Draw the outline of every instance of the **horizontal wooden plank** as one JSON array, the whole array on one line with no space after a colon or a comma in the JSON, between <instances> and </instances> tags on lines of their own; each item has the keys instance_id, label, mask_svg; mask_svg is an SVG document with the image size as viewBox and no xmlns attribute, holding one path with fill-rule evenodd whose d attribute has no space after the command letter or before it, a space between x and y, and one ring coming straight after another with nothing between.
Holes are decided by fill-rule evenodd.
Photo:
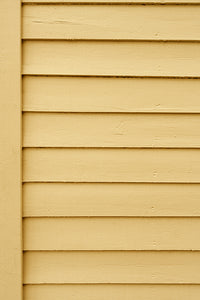
<instances>
[{"instance_id":1,"label":"horizontal wooden plank","mask_svg":"<svg viewBox=\"0 0 200 300\"><path fill-rule=\"evenodd\" d=\"M23 113L23 146L26 147L160 147L185 148L189 147L200 148L200 114L132 114L84 113Z\"/></svg>"},{"instance_id":2,"label":"horizontal wooden plank","mask_svg":"<svg viewBox=\"0 0 200 300\"><path fill-rule=\"evenodd\" d=\"M23 46L23 74L35 74L74 75L97 75L126 76L199 76L200 54L200 43L174 42L165 42L111 41L24 41Z\"/></svg>"},{"instance_id":3,"label":"horizontal wooden plank","mask_svg":"<svg viewBox=\"0 0 200 300\"><path fill-rule=\"evenodd\" d=\"M142 4L140 3L145 4L196 4L200 3L200 0L77 0L79 1L75 0L22 0L22 3L46 3L44 4L53 3L58 3L62 4L67 3L108 3L121 3Z\"/></svg>"},{"instance_id":4,"label":"horizontal wooden plank","mask_svg":"<svg viewBox=\"0 0 200 300\"><path fill-rule=\"evenodd\" d=\"M197 237L200 230L200 218L128 218L124 217L120 218L87 218L80 218L25 218L23 223L24 233L24 250L200 250L200 241Z\"/></svg>"},{"instance_id":5,"label":"horizontal wooden plank","mask_svg":"<svg viewBox=\"0 0 200 300\"><path fill-rule=\"evenodd\" d=\"M186 251L177 252L159 251L102 251L83 252L75 251L65 252L61 251L49 252L24 252L24 284L39 283L183 283L200 283L200 252Z\"/></svg>"},{"instance_id":6,"label":"horizontal wooden plank","mask_svg":"<svg viewBox=\"0 0 200 300\"><path fill-rule=\"evenodd\" d=\"M109 299L122 300L131 300L136 298L140 300L153 300L157 299L168 300L175 300L179 299L186 300L197 300L199 296L200 292L200 285L125 285L104 284L98 285L77 285L79 284L73 285L68 284L66 285L24 285L24 300L58 300L56 299L63 300L69 299L72 300L91 300L91 298L94 300L105 300Z\"/></svg>"},{"instance_id":7,"label":"horizontal wooden plank","mask_svg":"<svg viewBox=\"0 0 200 300\"><path fill-rule=\"evenodd\" d=\"M153 184L99 183L26 183L23 186L23 217L33 216L112 216L200 216L200 203L199 199L200 191L200 184Z\"/></svg>"},{"instance_id":8,"label":"horizontal wooden plank","mask_svg":"<svg viewBox=\"0 0 200 300\"><path fill-rule=\"evenodd\" d=\"M184 6L142 5L136 5L132 6L128 5L75 5L47 5L24 5L22 12L23 31L22 36L25 39L111 39L149 40L200 40L200 17L200 6Z\"/></svg>"},{"instance_id":9,"label":"horizontal wooden plank","mask_svg":"<svg viewBox=\"0 0 200 300\"><path fill-rule=\"evenodd\" d=\"M51 149L28 148L23 151L23 181L51 181L84 182L196 182L200 183L200 150L196 149L186 149L188 150L178 149L66 149L62 148L58 149L53 148Z\"/></svg>"},{"instance_id":10,"label":"horizontal wooden plank","mask_svg":"<svg viewBox=\"0 0 200 300\"><path fill-rule=\"evenodd\" d=\"M184 79L150 78L131 78L75 77L23 76L23 111L43 111L78 112L191 112L200 113L200 83L199 79Z\"/></svg>"}]
</instances>

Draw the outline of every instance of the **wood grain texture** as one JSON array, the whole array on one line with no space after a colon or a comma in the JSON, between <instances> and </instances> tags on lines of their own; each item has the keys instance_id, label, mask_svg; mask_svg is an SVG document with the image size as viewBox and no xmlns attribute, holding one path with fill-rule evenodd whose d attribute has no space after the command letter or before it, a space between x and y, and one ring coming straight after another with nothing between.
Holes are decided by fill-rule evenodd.
<instances>
[{"instance_id":1,"label":"wood grain texture","mask_svg":"<svg viewBox=\"0 0 200 300\"><path fill-rule=\"evenodd\" d=\"M149 40L200 40L200 17L200 6L173 6L169 5L165 6L157 5L136 5L132 6L128 5L64 5L47 5L24 5L22 10L23 18L23 39L96 39Z\"/></svg>"},{"instance_id":2,"label":"wood grain texture","mask_svg":"<svg viewBox=\"0 0 200 300\"><path fill-rule=\"evenodd\" d=\"M23 120L24 127L23 134L23 146L26 147L160 147L185 148L189 147L200 148L200 114L120 114L115 114L101 113L102 114L91 113L23 113Z\"/></svg>"},{"instance_id":3,"label":"wood grain texture","mask_svg":"<svg viewBox=\"0 0 200 300\"><path fill-rule=\"evenodd\" d=\"M24 250L200 250L200 241L197 237L200 229L200 218L115 218L86 218L80 218L25 218L23 223L24 233Z\"/></svg>"},{"instance_id":4,"label":"wood grain texture","mask_svg":"<svg viewBox=\"0 0 200 300\"><path fill-rule=\"evenodd\" d=\"M93 182L195 182L200 183L200 150L190 149L185 150L183 149L61 149L46 149L28 148L23 151L23 181L42 181Z\"/></svg>"},{"instance_id":5,"label":"wood grain texture","mask_svg":"<svg viewBox=\"0 0 200 300\"><path fill-rule=\"evenodd\" d=\"M200 284L200 275L199 271L200 263L200 252L184 251L177 252L165 251L96 251L90 251L86 252L80 251L58 252L42 252L25 252L24 257L24 284L39 283L174 283L185 284L187 283Z\"/></svg>"},{"instance_id":6,"label":"wood grain texture","mask_svg":"<svg viewBox=\"0 0 200 300\"><path fill-rule=\"evenodd\" d=\"M144 184L94 183L25 183L23 186L23 217L54 216L200 216L200 203L199 199L200 191L200 184Z\"/></svg>"},{"instance_id":7,"label":"wood grain texture","mask_svg":"<svg viewBox=\"0 0 200 300\"><path fill-rule=\"evenodd\" d=\"M22 273L21 269L22 259L22 245L21 222L21 89L21 58L21 42L20 37L21 17L20 13L21 7L20 1L14 0L0 0L0 37L1 41L0 46L0 84L1 88L0 109L0 193L1 197L0 204L0 242L1 246L0 253L0 298L8 300L14 299L17 300L22 300Z\"/></svg>"},{"instance_id":8,"label":"wood grain texture","mask_svg":"<svg viewBox=\"0 0 200 300\"><path fill-rule=\"evenodd\" d=\"M61 77L23 76L23 111L42 111L73 112L163 112L187 112L200 113L200 83L199 79L178 79L156 78L130 78L76 77Z\"/></svg>"},{"instance_id":9,"label":"wood grain texture","mask_svg":"<svg viewBox=\"0 0 200 300\"><path fill-rule=\"evenodd\" d=\"M131 300L136 298L142 300L153 300L157 299L168 300L175 300L179 299L186 300L197 300L199 296L200 290L200 285L125 285L127 284L121 285L106 284L96 285L77 285L79 284L73 285L68 284L66 285L25 285L24 290L24 300L58 300L56 299L63 300L69 299L72 300L90 300L91 298L95 300L105 300L109 299L122 300Z\"/></svg>"},{"instance_id":10,"label":"wood grain texture","mask_svg":"<svg viewBox=\"0 0 200 300\"><path fill-rule=\"evenodd\" d=\"M30 75L34 74L75 75L86 75L137 76L193 76L195 77L200 75L199 71L200 61L200 43L174 42L160 42L106 41L24 41L23 46L24 55L23 58L23 74Z\"/></svg>"}]
</instances>

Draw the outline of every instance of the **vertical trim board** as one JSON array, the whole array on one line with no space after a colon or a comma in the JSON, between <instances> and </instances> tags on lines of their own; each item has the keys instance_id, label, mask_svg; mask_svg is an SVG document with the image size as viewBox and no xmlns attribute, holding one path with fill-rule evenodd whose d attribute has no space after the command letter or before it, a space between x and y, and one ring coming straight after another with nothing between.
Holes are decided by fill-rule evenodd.
<instances>
[{"instance_id":1,"label":"vertical trim board","mask_svg":"<svg viewBox=\"0 0 200 300\"><path fill-rule=\"evenodd\" d=\"M19 0L0 0L0 26L1 30L0 59L0 77L1 89L0 112L0 192L1 196L0 207L0 224L1 228L0 239L1 248L0 253L0 281L1 299L9 300L13 299L18 300L22 299L22 261L21 220L21 149L20 145L21 135L21 73L21 61L20 57L21 53L21 36L20 32L21 20L21 4Z\"/></svg>"}]
</instances>

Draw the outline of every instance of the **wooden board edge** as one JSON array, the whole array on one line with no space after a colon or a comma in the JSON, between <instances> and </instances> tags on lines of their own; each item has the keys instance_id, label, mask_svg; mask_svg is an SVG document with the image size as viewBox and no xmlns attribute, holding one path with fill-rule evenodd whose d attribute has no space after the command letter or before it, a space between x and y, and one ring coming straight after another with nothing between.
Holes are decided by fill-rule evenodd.
<instances>
[{"instance_id":1,"label":"wooden board edge","mask_svg":"<svg viewBox=\"0 0 200 300\"><path fill-rule=\"evenodd\" d=\"M156 5L156 4L160 5L165 5L169 4L176 5L196 5L200 4L200 0L190 0L192 1L186 0L109 0L60 0L21 0L23 5L24 4L45 4L49 5L56 4L75 4L73 5L79 4L77 5L84 4L96 4L94 5L103 4L115 4L124 5L128 4L135 5L139 4L146 5Z\"/></svg>"}]
</instances>

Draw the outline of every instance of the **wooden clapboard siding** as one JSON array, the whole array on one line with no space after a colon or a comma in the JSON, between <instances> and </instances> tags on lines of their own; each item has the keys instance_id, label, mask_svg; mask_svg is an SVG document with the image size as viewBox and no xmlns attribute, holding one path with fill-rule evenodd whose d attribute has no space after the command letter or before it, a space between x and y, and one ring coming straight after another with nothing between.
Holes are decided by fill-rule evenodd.
<instances>
[{"instance_id":1,"label":"wooden clapboard siding","mask_svg":"<svg viewBox=\"0 0 200 300\"><path fill-rule=\"evenodd\" d=\"M94 218L80 218L25 218L23 223L24 229L24 250L200 250L200 241L197 237L200 230L200 218L129 218L125 217L117 218Z\"/></svg>"},{"instance_id":2,"label":"wooden clapboard siding","mask_svg":"<svg viewBox=\"0 0 200 300\"><path fill-rule=\"evenodd\" d=\"M23 76L23 111L42 111L73 112L170 112L174 113L187 112L200 113L200 79L194 79L140 78L84 77L75 77Z\"/></svg>"},{"instance_id":3,"label":"wooden clapboard siding","mask_svg":"<svg viewBox=\"0 0 200 300\"><path fill-rule=\"evenodd\" d=\"M23 5L23 38L26 39L118 39L159 40L200 40L200 17L200 6L184 6L138 5L131 6L123 5L84 5L67 5L65 6L59 5L55 7L55 5Z\"/></svg>"},{"instance_id":4,"label":"wooden clapboard siding","mask_svg":"<svg viewBox=\"0 0 200 300\"><path fill-rule=\"evenodd\" d=\"M47 252L43 251L35 252L24 252L24 284L49 283L155 283L180 283L185 284L187 283L200 284L200 252L184 251L110 251L64 251Z\"/></svg>"},{"instance_id":5,"label":"wooden clapboard siding","mask_svg":"<svg viewBox=\"0 0 200 300\"><path fill-rule=\"evenodd\" d=\"M200 149L121 149L61 149L46 149L30 148L23 151L23 179L25 182L30 181L39 181L96 182L196 182L200 182Z\"/></svg>"},{"instance_id":6,"label":"wooden clapboard siding","mask_svg":"<svg viewBox=\"0 0 200 300\"><path fill-rule=\"evenodd\" d=\"M23 74L31 74L83 75L106 75L119 76L121 75L128 76L199 76L200 56L200 43L176 42L165 42L111 41L23 41Z\"/></svg>"},{"instance_id":7,"label":"wooden clapboard siding","mask_svg":"<svg viewBox=\"0 0 200 300\"><path fill-rule=\"evenodd\" d=\"M135 0L79 0L22 0L23 78L23 200L24 300L80 299L85 300L124 299L153 300L198 299L200 291L200 243L197 237L200 229L200 141L200 84L200 56L199 7L200 0Z\"/></svg>"},{"instance_id":8,"label":"wooden clapboard siding","mask_svg":"<svg viewBox=\"0 0 200 300\"><path fill-rule=\"evenodd\" d=\"M24 183L23 188L23 217L54 216L200 216L200 203L199 199L200 191L200 184L160 184L136 183L132 184L128 183L55 183Z\"/></svg>"},{"instance_id":9,"label":"wooden clapboard siding","mask_svg":"<svg viewBox=\"0 0 200 300\"><path fill-rule=\"evenodd\" d=\"M69 299L72 300L90 300L91 298L94 300L105 300L109 299L122 300L130 300L134 299L145 300L153 300L157 299L168 300L175 300L179 299L184 300L197 300L199 296L200 290L200 286L198 285L155 285L138 285L122 284L118 285L114 284L100 284L86 285L78 284L74 285L67 284L69 285L24 285L24 295L25 299L32 300L58 300L56 299L63 300Z\"/></svg>"},{"instance_id":10,"label":"wooden clapboard siding","mask_svg":"<svg viewBox=\"0 0 200 300\"><path fill-rule=\"evenodd\" d=\"M189 147L200 148L200 114L121 114L113 114L101 113L102 114L87 113L24 113L23 118L24 125L23 142L23 146L28 147L174 147L172 148L180 147L184 148Z\"/></svg>"}]
</instances>

